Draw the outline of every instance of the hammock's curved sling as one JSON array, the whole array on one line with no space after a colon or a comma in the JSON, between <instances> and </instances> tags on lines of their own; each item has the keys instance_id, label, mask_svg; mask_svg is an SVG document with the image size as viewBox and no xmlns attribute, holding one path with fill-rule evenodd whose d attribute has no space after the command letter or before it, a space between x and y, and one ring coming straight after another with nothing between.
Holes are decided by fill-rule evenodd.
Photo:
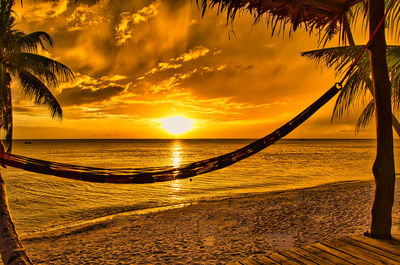
<instances>
[{"instance_id":1,"label":"hammock's curved sling","mask_svg":"<svg viewBox=\"0 0 400 265\"><path fill-rule=\"evenodd\" d=\"M288 134L310 117L333 97L337 94L341 87L340 83L337 83L315 102L290 121L270 134L243 147L235 151L216 157L176 167L171 166L167 167L132 169L108 169L78 166L35 159L8 153L0 153L0 163L6 165L24 170L66 178L85 181L107 183L149 183L188 178L226 167L246 158L262 150Z\"/></svg>"}]
</instances>

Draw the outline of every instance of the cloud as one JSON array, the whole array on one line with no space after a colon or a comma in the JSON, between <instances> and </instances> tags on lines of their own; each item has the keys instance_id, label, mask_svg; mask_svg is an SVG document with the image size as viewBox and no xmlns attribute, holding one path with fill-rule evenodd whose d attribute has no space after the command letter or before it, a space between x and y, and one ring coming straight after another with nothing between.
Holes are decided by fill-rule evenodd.
<instances>
[{"instance_id":1,"label":"cloud","mask_svg":"<svg viewBox=\"0 0 400 265\"><path fill-rule=\"evenodd\" d=\"M151 75L161 71L164 71L170 69L174 69L181 68L182 66L182 64L161 62L157 64L159 65L158 66L153 68L146 73L144 74L147 75ZM139 77L139 79L143 79L145 77Z\"/></svg>"},{"instance_id":2,"label":"cloud","mask_svg":"<svg viewBox=\"0 0 400 265\"><path fill-rule=\"evenodd\" d=\"M101 78L102 80L107 81L105 80L114 81L119 81L126 80L128 77L127 76L119 75L118 74L110 77L107 77L105 76Z\"/></svg>"},{"instance_id":3,"label":"cloud","mask_svg":"<svg viewBox=\"0 0 400 265\"><path fill-rule=\"evenodd\" d=\"M61 16L67 11L70 0L56 0L54 1L38 1L33 4L25 1L23 2L23 6L18 5L17 4L15 8L16 12L23 15L19 17L23 20L28 21L32 23L41 23L47 20L57 18L55 17Z\"/></svg>"},{"instance_id":4,"label":"cloud","mask_svg":"<svg viewBox=\"0 0 400 265\"><path fill-rule=\"evenodd\" d=\"M183 54L174 60L180 62L185 62L196 59L198 58L206 55L209 54L210 51L211 50L203 46L196 46Z\"/></svg>"},{"instance_id":5,"label":"cloud","mask_svg":"<svg viewBox=\"0 0 400 265\"><path fill-rule=\"evenodd\" d=\"M184 64L190 61L195 60L201 57L211 54L211 50L206 47L202 46L197 46L193 48L184 53L178 57L169 59L169 62L159 62L157 66L145 73L145 75L152 75L158 72L160 72L171 69L177 69L182 68ZM217 54L220 52L218 51L217 51L212 54ZM138 78L142 79L145 77L140 77Z\"/></svg>"},{"instance_id":6,"label":"cloud","mask_svg":"<svg viewBox=\"0 0 400 265\"><path fill-rule=\"evenodd\" d=\"M61 105L66 106L70 106L88 104L96 102L100 102L111 99L114 96L118 96L123 90L124 92L124 87L114 85L116 86L108 86L94 90L90 88L74 87L64 89L61 93L57 95L58 100L59 100Z\"/></svg>"},{"instance_id":7,"label":"cloud","mask_svg":"<svg viewBox=\"0 0 400 265\"><path fill-rule=\"evenodd\" d=\"M72 82L62 84L59 91L56 96L62 107L89 105L96 103L100 103L105 101L109 101L114 97L122 94L129 87L130 83L126 81L126 77L121 75L109 76L103 76L99 78L94 78L87 75L83 75L78 73Z\"/></svg>"},{"instance_id":8,"label":"cloud","mask_svg":"<svg viewBox=\"0 0 400 265\"><path fill-rule=\"evenodd\" d=\"M155 1L148 6L144 7L135 13L126 12L122 12L120 15L121 19L119 24L115 28L117 45L121 45L125 44L128 40L132 38L133 31L133 27L139 23L143 23L154 17L158 14L160 5L161 5L161 1Z\"/></svg>"},{"instance_id":9,"label":"cloud","mask_svg":"<svg viewBox=\"0 0 400 265\"><path fill-rule=\"evenodd\" d=\"M13 112L16 112L22 114L33 114L34 110L34 108L18 105L14 104L13 108Z\"/></svg>"},{"instance_id":10,"label":"cloud","mask_svg":"<svg viewBox=\"0 0 400 265\"><path fill-rule=\"evenodd\" d=\"M82 31L87 29L91 27L97 27L101 26L101 23L109 21L107 17L103 17L99 15L99 11L98 8L89 8L86 6L81 6L76 8L70 16L66 18L67 24L67 30L70 31Z\"/></svg>"}]
</instances>

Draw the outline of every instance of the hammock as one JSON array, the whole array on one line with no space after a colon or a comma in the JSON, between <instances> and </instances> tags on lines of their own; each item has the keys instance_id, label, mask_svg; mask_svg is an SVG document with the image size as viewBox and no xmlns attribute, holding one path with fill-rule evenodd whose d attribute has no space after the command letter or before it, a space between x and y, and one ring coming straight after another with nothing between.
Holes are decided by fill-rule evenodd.
<instances>
[{"instance_id":1,"label":"hammock","mask_svg":"<svg viewBox=\"0 0 400 265\"><path fill-rule=\"evenodd\" d=\"M36 159L9 153L0 153L0 164L6 165L28 171L65 178L91 182L108 183L149 183L167 181L178 179L183 179L217 170L229 166L257 153L287 135L311 116L332 98L337 94L341 87L341 83L337 83L316 101L290 121L278 129L268 135L245 146L235 151L216 157L175 167L171 166L161 167L122 169L109 169L79 166Z\"/></svg>"}]
</instances>

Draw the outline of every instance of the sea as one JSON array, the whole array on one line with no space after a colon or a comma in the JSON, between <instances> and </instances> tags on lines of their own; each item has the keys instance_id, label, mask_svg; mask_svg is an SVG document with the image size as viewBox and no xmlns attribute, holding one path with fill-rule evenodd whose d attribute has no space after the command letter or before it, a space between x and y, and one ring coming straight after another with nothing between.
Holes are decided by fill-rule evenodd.
<instances>
[{"instance_id":1,"label":"sea","mask_svg":"<svg viewBox=\"0 0 400 265\"><path fill-rule=\"evenodd\" d=\"M83 182L29 172L9 167L2 170L6 185L10 208L18 233L28 234L92 222L117 215L138 214L183 206L203 200L215 200L247 194L309 187L335 182L374 179L371 170L375 156L376 140L291 139L283 139L259 153L226 168L188 179L146 184L115 184ZM157 140L92 140L14 140L13 153L35 158L70 164L106 168L139 168L178 165L221 155L235 150L251 143L252 139ZM398 175L400 164L400 140L395 140L395 161Z\"/></svg>"}]
</instances>

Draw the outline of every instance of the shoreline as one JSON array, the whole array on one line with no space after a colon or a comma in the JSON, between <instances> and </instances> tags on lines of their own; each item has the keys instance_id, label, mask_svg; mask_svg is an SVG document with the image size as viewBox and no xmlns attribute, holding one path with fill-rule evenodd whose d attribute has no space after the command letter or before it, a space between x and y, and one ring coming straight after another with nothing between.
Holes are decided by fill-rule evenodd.
<instances>
[{"instance_id":1,"label":"shoreline","mask_svg":"<svg viewBox=\"0 0 400 265\"><path fill-rule=\"evenodd\" d=\"M59 230L58 234L48 233L39 237L23 238L24 245L35 264L182 264L222 264L248 256L261 256L277 249L286 249L332 239L351 234L361 234L369 229L370 216L374 187L373 181L345 181L298 189L246 194L220 200L206 200L184 207L139 215L131 215L119 216L107 221L77 228L70 231ZM393 213L393 233L400 233L400 210L397 195ZM400 189L399 181L397 177L396 194Z\"/></svg>"},{"instance_id":2,"label":"shoreline","mask_svg":"<svg viewBox=\"0 0 400 265\"><path fill-rule=\"evenodd\" d=\"M28 241L35 240L39 240L42 238L58 237L71 234L79 233L79 231L87 231L93 228L100 227L113 222L115 218L120 218L132 216L138 216L167 211L179 208L183 208L202 203L210 203L234 199L240 199L277 194L293 191L305 191L327 186L333 186L345 184L367 183L373 180L349 180L347 181L341 181L316 185L316 186L297 188L286 189L286 190L265 191L246 193L241 193L230 196L213 197L205 198L196 201L186 202L178 204L169 205L128 211L120 212L92 219L79 221L70 224L58 225L53 227L49 227L48 229L41 231L29 233L20 232L20 239Z\"/></svg>"}]
</instances>

